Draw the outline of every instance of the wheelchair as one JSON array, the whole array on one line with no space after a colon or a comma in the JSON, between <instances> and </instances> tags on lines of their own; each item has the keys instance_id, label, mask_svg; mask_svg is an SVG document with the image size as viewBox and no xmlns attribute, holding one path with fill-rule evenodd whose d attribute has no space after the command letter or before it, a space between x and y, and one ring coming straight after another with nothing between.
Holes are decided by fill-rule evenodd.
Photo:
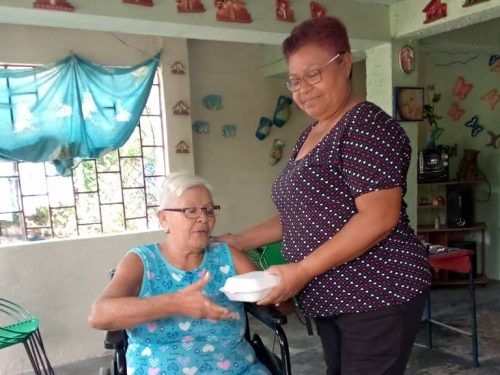
<instances>
[{"instance_id":1,"label":"wheelchair","mask_svg":"<svg viewBox=\"0 0 500 375\"><path fill-rule=\"evenodd\" d=\"M287 323L287 317L272 306L260 306L250 303L244 303L246 315L246 325L245 338L251 345L255 352L257 359L270 371L272 375L291 375L291 369L289 349L286 334L282 327ZM106 331L104 342L104 347L113 351L110 367L101 367L99 371L99 375L127 375L126 356L128 341L126 330L119 330L117 331ZM249 315L251 315L274 332L274 339L279 344L280 350L279 354L266 347L258 334L251 334L249 326ZM113 277L115 269L110 271L110 277Z\"/></svg>"}]
</instances>

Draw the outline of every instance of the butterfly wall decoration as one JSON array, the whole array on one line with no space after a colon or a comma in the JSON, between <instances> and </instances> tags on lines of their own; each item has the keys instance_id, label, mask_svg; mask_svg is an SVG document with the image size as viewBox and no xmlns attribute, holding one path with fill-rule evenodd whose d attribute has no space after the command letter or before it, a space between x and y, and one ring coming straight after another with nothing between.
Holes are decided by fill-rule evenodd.
<instances>
[{"instance_id":1,"label":"butterfly wall decoration","mask_svg":"<svg viewBox=\"0 0 500 375\"><path fill-rule=\"evenodd\" d=\"M491 147L495 149L498 149L497 143L500 138L500 133L498 134L496 134L490 131L487 131L488 136L490 137L488 142L486 144L487 147Z\"/></svg>"},{"instance_id":2,"label":"butterfly wall decoration","mask_svg":"<svg viewBox=\"0 0 500 375\"><path fill-rule=\"evenodd\" d=\"M471 128L471 136L473 137L477 136L480 132L484 130L484 128L483 126L479 124L477 115L474 115L470 120L466 122L465 126L469 128Z\"/></svg>"},{"instance_id":3,"label":"butterfly wall decoration","mask_svg":"<svg viewBox=\"0 0 500 375\"><path fill-rule=\"evenodd\" d=\"M465 110L460 107L456 102L452 102L450 107L447 113L449 117L453 119L454 121L458 121L462 116L465 112Z\"/></svg>"},{"instance_id":4,"label":"butterfly wall decoration","mask_svg":"<svg viewBox=\"0 0 500 375\"><path fill-rule=\"evenodd\" d=\"M490 106L491 110L493 110L500 100L500 94L497 89L492 89L482 96L481 95L481 100L485 100L488 101Z\"/></svg>"},{"instance_id":5,"label":"butterfly wall decoration","mask_svg":"<svg viewBox=\"0 0 500 375\"><path fill-rule=\"evenodd\" d=\"M452 91L454 96L458 97L461 100L465 99L473 88L473 84L469 83L466 83L463 77L459 76L456 80Z\"/></svg>"},{"instance_id":6,"label":"butterfly wall decoration","mask_svg":"<svg viewBox=\"0 0 500 375\"><path fill-rule=\"evenodd\" d=\"M490 71L500 73L500 55L491 55L489 61L489 63Z\"/></svg>"}]
</instances>

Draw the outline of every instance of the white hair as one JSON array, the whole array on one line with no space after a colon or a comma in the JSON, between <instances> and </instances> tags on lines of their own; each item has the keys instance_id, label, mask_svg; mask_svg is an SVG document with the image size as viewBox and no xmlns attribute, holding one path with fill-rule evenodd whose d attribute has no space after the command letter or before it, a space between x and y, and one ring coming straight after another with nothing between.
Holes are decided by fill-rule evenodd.
<instances>
[{"instance_id":1,"label":"white hair","mask_svg":"<svg viewBox=\"0 0 500 375\"><path fill-rule=\"evenodd\" d=\"M199 186L207 189L212 195L213 189L204 178L192 174L188 172L174 172L166 176L163 183L159 199L159 209L167 208L168 205L174 200L180 197L184 192L190 188Z\"/></svg>"}]
</instances>

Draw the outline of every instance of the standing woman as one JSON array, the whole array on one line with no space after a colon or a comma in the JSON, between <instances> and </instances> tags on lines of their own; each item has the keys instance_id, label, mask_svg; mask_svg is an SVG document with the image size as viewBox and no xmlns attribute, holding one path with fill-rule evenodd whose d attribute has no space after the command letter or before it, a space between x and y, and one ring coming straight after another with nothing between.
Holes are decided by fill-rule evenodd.
<instances>
[{"instance_id":1,"label":"standing woman","mask_svg":"<svg viewBox=\"0 0 500 375\"><path fill-rule=\"evenodd\" d=\"M265 222L234 235L220 236L224 240L243 251L279 240L283 241L282 253L289 264L270 267L269 272L280 275L281 283L262 300L259 304L279 304L296 294L304 314L315 320L323 345L328 374L357 375L403 375L418 328L430 282L430 273L426 251L410 226L403 198L406 192L406 178L411 156L410 142L401 126L379 107L356 96L351 87L352 56L345 26L336 18L324 17L306 21L296 27L283 44L283 51L288 64L289 76L285 83L297 105L316 121L305 129L298 139L288 163L273 185L272 197L279 214Z\"/></svg>"}]
</instances>

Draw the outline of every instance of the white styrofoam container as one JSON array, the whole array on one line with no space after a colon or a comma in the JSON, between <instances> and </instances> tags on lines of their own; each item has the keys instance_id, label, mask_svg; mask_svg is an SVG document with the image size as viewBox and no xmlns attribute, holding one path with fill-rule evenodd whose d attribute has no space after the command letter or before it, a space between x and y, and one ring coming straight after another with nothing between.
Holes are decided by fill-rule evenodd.
<instances>
[{"instance_id":1,"label":"white styrofoam container","mask_svg":"<svg viewBox=\"0 0 500 375\"><path fill-rule=\"evenodd\" d=\"M277 285L279 281L279 276L271 274L265 271L255 271L227 278L224 286L220 290L231 300L245 302L255 302L263 298L271 289Z\"/></svg>"}]
</instances>

